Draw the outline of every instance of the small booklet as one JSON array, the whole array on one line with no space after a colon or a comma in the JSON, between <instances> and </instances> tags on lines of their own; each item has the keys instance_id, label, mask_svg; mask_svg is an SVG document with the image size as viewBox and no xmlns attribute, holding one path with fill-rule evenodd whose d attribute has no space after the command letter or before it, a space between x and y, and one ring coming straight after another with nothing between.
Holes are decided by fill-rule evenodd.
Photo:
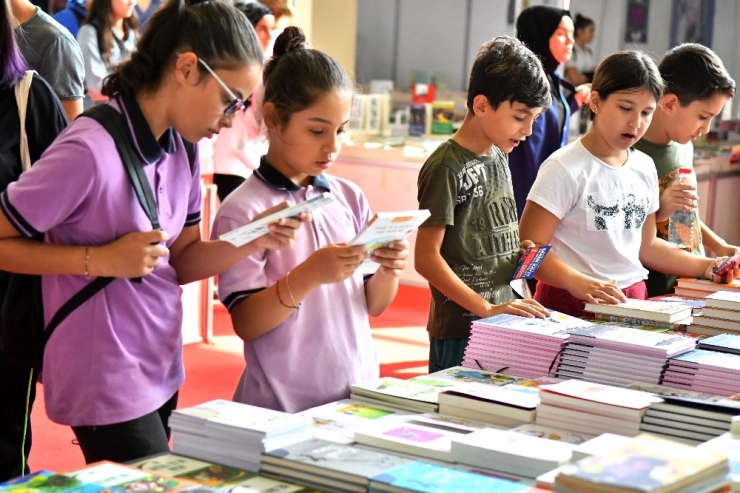
<instances>
[{"instance_id":1,"label":"small booklet","mask_svg":"<svg viewBox=\"0 0 740 493\"><path fill-rule=\"evenodd\" d=\"M427 209L393 212L384 212L376 213L363 229L348 244L352 246L365 244L368 257L360 268L362 272L367 274L375 272L379 266L369 258L376 249L387 246L390 242L404 239L417 228L431 215Z\"/></svg>"},{"instance_id":2,"label":"small booklet","mask_svg":"<svg viewBox=\"0 0 740 493\"><path fill-rule=\"evenodd\" d=\"M524 251L515 268L514 274L509 284L515 292L524 299L532 299L533 296L527 280L533 278L537 270L551 247L548 245L529 247Z\"/></svg>"},{"instance_id":3,"label":"small booklet","mask_svg":"<svg viewBox=\"0 0 740 493\"><path fill-rule=\"evenodd\" d=\"M740 254L737 254L727 259L717 267L712 270L713 274L716 275L721 276L729 272L734 266L736 264L740 263Z\"/></svg>"},{"instance_id":4,"label":"small booklet","mask_svg":"<svg viewBox=\"0 0 740 493\"><path fill-rule=\"evenodd\" d=\"M324 193L310 199L251 222L245 225L223 234L219 236L220 240L226 241L238 247L250 242L268 233L269 233L269 225L275 223L281 218L297 216L300 212L310 212L334 201L333 197L328 193Z\"/></svg>"}]
</instances>

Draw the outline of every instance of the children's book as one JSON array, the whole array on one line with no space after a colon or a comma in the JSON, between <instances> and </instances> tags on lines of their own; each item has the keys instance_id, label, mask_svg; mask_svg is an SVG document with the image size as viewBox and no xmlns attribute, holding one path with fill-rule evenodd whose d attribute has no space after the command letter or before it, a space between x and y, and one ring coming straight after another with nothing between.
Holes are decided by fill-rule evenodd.
<instances>
[{"instance_id":1,"label":"children's book","mask_svg":"<svg viewBox=\"0 0 740 493\"><path fill-rule=\"evenodd\" d=\"M220 240L226 241L238 247L250 242L269 233L269 225L274 223L282 218L293 217L302 212L309 212L324 206L334 201L331 195L325 192L320 195L256 220L219 236Z\"/></svg>"},{"instance_id":2,"label":"children's book","mask_svg":"<svg viewBox=\"0 0 740 493\"><path fill-rule=\"evenodd\" d=\"M606 416L621 417L625 419L635 418L639 419L644 413L645 409L653 403L662 401L662 399L647 393L606 385L592 383L575 380L568 380L557 384L541 386L539 395L542 402L566 408L586 411Z\"/></svg>"},{"instance_id":3,"label":"children's book","mask_svg":"<svg viewBox=\"0 0 740 493\"><path fill-rule=\"evenodd\" d=\"M665 357L669 357L693 349L696 344L696 340L685 336L647 331L629 327L614 325L606 325L603 324L571 331L570 341L626 352Z\"/></svg>"},{"instance_id":4,"label":"children's book","mask_svg":"<svg viewBox=\"0 0 740 493\"><path fill-rule=\"evenodd\" d=\"M720 309L736 311L740 311L740 292L726 291L718 291L709 295L705 299L706 307Z\"/></svg>"},{"instance_id":5,"label":"children's book","mask_svg":"<svg viewBox=\"0 0 740 493\"><path fill-rule=\"evenodd\" d=\"M626 302L613 305L609 304L586 303L584 309L589 312L627 317L671 323L690 317L692 314L692 307L686 305L668 302L648 300L627 299Z\"/></svg>"},{"instance_id":6,"label":"children's book","mask_svg":"<svg viewBox=\"0 0 740 493\"><path fill-rule=\"evenodd\" d=\"M446 388L454 386L451 382L438 381L439 385L429 385L428 381L424 383L390 377L383 377L376 380L351 385L351 398L370 403L382 403L413 412L435 412L438 407L437 395Z\"/></svg>"},{"instance_id":7,"label":"children's book","mask_svg":"<svg viewBox=\"0 0 740 493\"><path fill-rule=\"evenodd\" d=\"M425 209L393 212L382 212L376 213L363 229L350 241L348 245L364 245L368 256L361 268L363 273L372 273L380 266L369 258L376 249L384 247L393 241L404 239L423 223L430 215L429 211Z\"/></svg>"},{"instance_id":8,"label":"children's book","mask_svg":"<svg viewBox=\"0 0 740 493\"><path fill-rule=\"evenodd\" d=\"M438 135L451 135L454 131L453 125L454 121L454 115L455 105L454 101L435 101L431 103L431 114L432 118L431 125L431 133Z\"/></svg>"},{"instance_id":9,"label":"children's book","mask_svg":"<svg viewBox=\"0 0 740 493\"><path fill-rule=\"evenodd\" d=\"M412 103L409 107L409 136L420 136L431 133L432 112L430 103Z\"/></svg>"},{"instance_id":10,"label":"children's book","mask_svg":"<svg viewBox=\"0 0 740 493\"><path fill-rule=\"evenodd\" d=\"M65 474L73 478L86 483L94 483L105 487L128 491L155 492L159 493L179 491L199 486L198 483L158 473L154 473L133 467L107 461L103 461L87 465L85 468Z\"/></svg>"},{"instance_id":11,"label":"children's book","mask_svg":"<svg viewBox=\"0 0 740 493\"><path fill-rule=\"evenodd\" d=\"M119 493L123 493L123 489L110 488L97 484L82 481L70 475L66 475L60 474L46 470L42 470L4 482L0 482L0 492L5 493Z\"/></svg>"}]
</instances>

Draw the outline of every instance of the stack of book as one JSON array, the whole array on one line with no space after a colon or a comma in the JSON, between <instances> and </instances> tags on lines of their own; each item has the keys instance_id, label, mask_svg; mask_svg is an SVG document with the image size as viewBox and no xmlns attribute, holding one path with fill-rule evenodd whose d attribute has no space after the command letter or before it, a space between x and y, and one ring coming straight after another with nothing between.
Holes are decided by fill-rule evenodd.
<instances>
[{"instance_id":1,"label":"stack of book","mask_svg":"<svg viewBox=\"0 0 740 493\"><path fill-rule=\"evenodd\" d=\"M667 358L689 351L695 347L696 341L692 338L677 334L667 334L614 325L598 325L571 331L570 339L566 344L558 368L557 376L563 378L571 378L612 385L623 386L636 380L654 384L660 383Z\"/></svg>"},{"instance_id":2,"label":"stack of book","mask_svg":"<svg viewBox=\"0 0 740 493\"><path fill-rule=\"evenodd\" d=\"M187 480L166 475L159 472L152 472L108 461L104 461L86 465L88 466L82 469L64 474L65 476L84 483L93 483L109 489L109 491L150 492L179 492L190 491L194 492L202 490L209 491L217 491L202 486L197 482Z\"/></svg>"},{"instance_id":3,"label":"stack of book","mask_svg":"<svg viewBox=\"0 0 740 493\"><path fill-rule=\"evenodd\" d=\"M703 339L697 345L697 349L701 349L705 350L731 354L740 354L740 334L728 334L721 334Z\"/></svg>"},{"instance_id":4,"label":"stack of book","mask_svg":"<svg viewBox=\"0 0 740 493\"><path fill-rule=\"evenodd\" d=\"M551 316L545 319L535 318L527 318L514 315L502 314L472 322L471 334L462 366L498 372L505 372L512 375L534 378L549 374L556 366L556 361L562 345L568 339L571 329L594 325L587 321L553 311Z\"/></svg>"},{"instance_id":5,"label":"stack of book","mask_svg":"<svg viewBox=\"0 0 740 493\"><path fill-rule=\"evenodd\" d=\"M379 451L369 450L346 444L341 444L318 439L314 439L267 452L263 459L262 471L289 480L345 492L366 492L371 478L411 462L411 460Z\"/></svg>"},{"instance_id":6,"label":"stack of book","mask_svg":"<svg viewBox=\"0 0 740 493\"><path fill-rule=\"evenodd\" d=\"M740 279L736 279L732 283L726 284L715 283L709 280L704 279L684 278L679 278L676 287L674 291L676 295L697 298L705 298L709 295L718 291L725 291L740 292Z\"/></svg>"},{"instance_id":7,"label":"stack of book","mask_svg":"<svg viewBox=\"0 0 740 493\"><path fill-rule=\"evenodd\" d=\"M555 479L555 491L582 492L594 493L599 492L652 492L657 493L680 492L716 492L731 484L727 475L730 469L728 459L720 454L699 450L693 447L647 434L643 434L624 445L601 455L588 457L561 469Z\"/></svg>"},{"instance_id":8,"label":"stack of book","mask_svg":"<svg viewBox=\"0 0 740 493\"><path fill-rule=\"evenodd\" d=\"M643 417L640 430L660 435L668 438L687 442L694 445L701 442L712 439L731 430L732 417L740 413L740 402L718 401L714 402L710 400L679 396L663 396L663 402L652 403Z\"/></svg>"},{"instance_id":9,"label":"stack of book","mask_svg":"<svg viewBox=\"0 0 740 493\"><path fill-rule=\"evenodd\" d=\"M535 478L544 473L568 463L572 457L573 444L503 430L485 429L452 439L452 453L457 462L531 478Z\"/></svg>"},{"instance_id":10,"label":"stack of book","mask_svg":"<svg viewBox=\"0 0 740 493\"><path fill-rule=\"evenodd\" d=\"M374 405L384 405L415 413L436 412L438 408L437 394L447 387L452 387L452 383L445 383L438 385L429 385L409 380L404 380L392 377L381 377L383 378L351 385L350 398Z\"/></svg>"},{"instance_id":11,"label":"stack of book","mask_svg":"<svg viewBox=\"0 0 740 493\"><path fill-rule=\"evenodd\" d=\"M537 409L536 423L566 430L594 435L605 433L633 436L639 433L640 422L642 417L650 404L662 400L648 393L577 380L568 380L557 384L541 386L539 393L541 402Z\"/></svg>"},{"instance_id":12,"label":"stack of book","mask_svg":"<svg viewBox=\"0 0 740 493\"><path fill-rule=\"evenodd\" d=\"M723 333L729 333L740 334L740 291L718 291L708 295L705 299L706 306L702 311L701 316L696 316L690 330L695 333L711 335L715 335Z\"/></svg>"},{"instance_id":13,"label":"stack of book","mask_svg":"<svg viewBox=\"0 0 740 493\"><path fill-rule=\"evenodd\" d=\"M326 440L348 444L354 442L354 433L356 429L370 425L376 425L389 420L394 419L398 416L405 416L413 414L409 412L375 404L371 405L363 402L351 399L343 399L297 413L310 418L313 422L314 437Z\"/></svg>"},{"instance_id":14,"label":"stack of book","mask_svg":"<svg viewBox=\"0 0 740 493\"><path fill-rule=\"evenodd\" d=\"M696 349L686 353L670 358L662 380L663 385L680 389L684 389L724 396L728 396L740 393L740 355L700 349Z\"/></svg>"},{"instance_id":15,"label":"stack of book","mask_svg":"<svg viewBox=\"0 0 740 493\"><path fill-rule=\"evenodd\" d=\"M717 437L712 439L697 446L697 449L708 452L718 453L728 457L730 465L731 471L729 476L732 483L732 491L740 491L740 438L730 433L725 433Z\"/></svg>"},{"instance_id":16,"label":"stack of book","mask_svg":"<svg viewBox=\"0 0 740 493\"><path fill-rule=\"evenodd\" d=\"M174 410L169 419L169 424L172 430L173 452L195 458L219 463L256 472L260 467L262 452L281 447L311 438L313 434L311 426L313 422L310 418L257 407L225 400L213 400L194 407Z\"/></svg>"},{"instance_id":17,"label":"stack of book","mask_svg":"<svg viewBox=\"0 0 740 493\"><path fill-rule=\"evenodd\" d=\"M502 387L490 385L471 383L471 384L444 391L438 395L440 413L483 421L489 423L509 427L514 427L526 423L534 422L537 407L540 401L538 394L515 389L513 383Z\"/></svg>"},{"instance_id":18,"label":"stack of book","mask_svg":"<svg viewBox=\"0 0 740 493\"><path fill-rule=\"evenodd\" d=\"M626 302L614 305L606 304L586 303L584 309L594 314L597 320L616 322L640 326L660 326L675 330L681 330L692 323L693 306L689 303L649 300L627 299Z\"/></svg>"}]
</instances>

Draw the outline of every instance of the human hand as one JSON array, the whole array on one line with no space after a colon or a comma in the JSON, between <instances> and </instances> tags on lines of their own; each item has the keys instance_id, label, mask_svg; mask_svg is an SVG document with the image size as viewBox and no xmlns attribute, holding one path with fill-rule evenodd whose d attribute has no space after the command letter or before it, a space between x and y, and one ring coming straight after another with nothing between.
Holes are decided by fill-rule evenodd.
<instances>
[{"instance_id":1,"label":"human hand","mask_svg":"<svg viewBox=\"0 0 740 493\"><path fill-rule=\"evenodd\" d=\"M715 249L714 248L714 252L717 256L724 257L731 257L735 255L740 254L740 247L724 243L723 245L719 246Z\"/></svg>"},{"instance_id":2,"label":"human hand","mask_svg":"<svg viewBox=\"0 0 740 493\"><path fill-rule=\"evenodd\" d=\"M91 247L89 251L89 259L88 270L90 275L102 277L135 278L142 277L150 274L159 263L161 258L169 255L169 249L160 243L167 240L168 236L164 231L157 230L153 231L131 233L101 247Z\"/></svg>"},{"instance_id":3,"label":"human hand","mask_svg":"<svg viewBox=\"0 0 740 493\"><path fill-rule=\"evenodd\" d=\"M711 280L716 283L731 283L736 279L740 278L740 258L734 257L720 257L713 259L707 259L709 262L704 274L704 277ZM724 267L720 273L716 274L713 271L727 261L731 262Z\"/></svg>"},{"instance_id":4,"label":"human hand","mask_svg":"<svg viewBox=\"0 0 740 493\"><path fill-rule=\"evenodd\" d=\"M385 247L375 249L371 259L381 265L378 271L395 277L399 277L406 266L409 252L409 241L405 240L395 241L390 243Z\"/></svg>"},{"instance_id":5,"label":"human hand","mask_svg":"<svg viewBox=\"0 0 740 493\"><path fill-rule=\"evenodd\" d=\"M276 222L269 225L270 232L246 244L251 246L246 248L256 247L258 250L265 249L278 250L291 248L294 244L297 237L300 226L304 223L312 221L312 214L309 212L301 212L298 216L294 217L281 218ZM255 216L254 220L256 220L292 206L291 202L285 201L270 208Z\"/></svg>"},{"instance_id":6,"label":"human hand","mask_svg":"<svg viewBox=\"0 0 740 493\"><path fill-rule=\"evenodd\" d=\"M576 91L574 96L577 103L579 107L583 106L589 102L592 86L590 83L582 84L576 87Z\"/></svg>"},{"instance_id":7,"label":"human hand","mask_svg":"<svg viewBox=\"0 0 740 493\"><path fill-rule=\"evenodd\" d=\"M352 275L357 268L362 264L366 257L366 253L364 245L351 246L344 244L336 244L323 247L313 253L304 263L309 271L311 278L318 284L328 284L343 281Z\"/></svg>"},{"instance_id":8,"label":"human hand","mask_svg":"<svg viewBox=\"0 0 740 493\"><path fill-rule=\"evenodd\" d=\"M588 303L605 304L618 304L627 300L626 296L623 293L618 287L615 280L607 282L584 276L584 279L576 283L569 291L573 296Z\"/></svg>"},{"instance_id":9,"label":"human hand","mask_svg":"<svg viewBox=\"0 0 740 493\"><path fill-rule=\"evenodd\" d=\"M533 299L515 299L498 305L490 305L487 316L491 316L504 313L521 316L527 318L545 318L550 316L550 312L546 309L538 302Z\"/></svg>"},{"instance_id":10,"label":"human hand","mask_svg":"<svg viewBox=\"0 0 740 493\"><path fill-rule=\"evenodd\" d=\"M674 182L670 182L660 197L660 207L661 213L665 213L669 216L675 212L680 210L688 212L694 212L698 206L698 201L699 197L696 193L696 186L692 184L685 184Z\"/></svg>"}]
</instances>

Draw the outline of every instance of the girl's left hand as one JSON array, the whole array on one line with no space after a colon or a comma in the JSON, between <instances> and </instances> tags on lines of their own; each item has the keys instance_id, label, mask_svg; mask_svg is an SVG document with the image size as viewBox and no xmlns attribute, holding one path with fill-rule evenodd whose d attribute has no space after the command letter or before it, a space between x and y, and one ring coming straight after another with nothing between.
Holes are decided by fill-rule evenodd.
<instances>
[{"instance_id":1,"label":"girl's left hand","mask_svg":"<svg viewBox=\"0 0 740 493\"><path fill-rule=\"evenodd\" d=\"M584 106L582 105L588 104L590 98L591 90L591 83L586 83L588 84L583 84L576 87L575 99L579 107Z\"/></svg>"},{"instance_id":2,"label":"girl's left hand","mask_svg":"<svg viewBox=\"0 0 740 493\"><path fill-rule=\"evenodd\" d=\"M709 264L704 274L704 277L711 280L716 283L731 283L736 279L740 279L740 264L738 259L734 259L733 264L723 273L718 275L713 273L713 270L718 267L724 262L732 258L733 257L720 257L713 259L709 259Z\"/></svg>"},{"instance_id":3,"label":"girl's left hand","mask_svg":"<svg viewBox=\"0 0 740 493\"><path fill-rule=\"evenodd\" d=\"M376 249L373 253L371 259L381 265L378 271L395 277L399 277L406 266L409 253L409 242L406 240L400 240L389 243L386 247Z\"/></svg>"}]
</instances>

